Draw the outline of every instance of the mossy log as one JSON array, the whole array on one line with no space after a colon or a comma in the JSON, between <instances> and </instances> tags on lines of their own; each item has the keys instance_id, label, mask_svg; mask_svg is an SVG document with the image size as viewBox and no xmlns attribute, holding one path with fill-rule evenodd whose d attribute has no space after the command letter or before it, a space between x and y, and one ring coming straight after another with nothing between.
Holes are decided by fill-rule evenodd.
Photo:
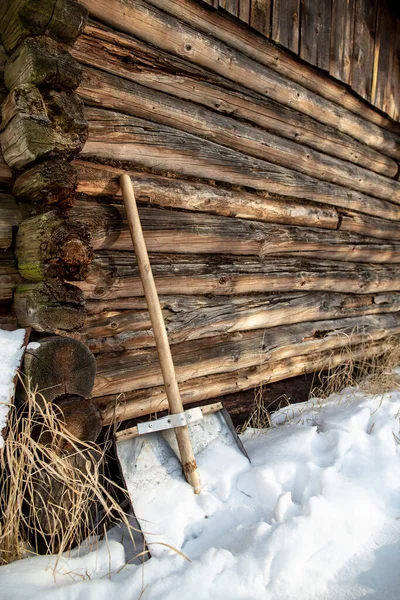
<instances>
[{"instance_id":1,"label":"mossy log","mask_svg":"<svg viewBox=\"0 0 400 600\"><path fill-rule=\"evenodd\" d=\"M76 169L64 158L50 158L31 168L24 171L16 177L13 188L13 193L16 198L21 201L46 205L58 204L64 208L70 207L74 202L77 183L77 176Z\"/></svg>"},{"instance_id":2,"label":"mossy log","mask_svg":"<svg viewBox=\"0 0 400 600\"><path fill-rule=\"evenodd\" d=\"M4 47L9 54L27 37L33 35L46 35L61 42L69 44L73 43L83 31L87 17L87 11L82 4L74 0L3 0L0 6L0 34Z\"/></svg>"},{"instance_id":3,"label":"mossy log","mask_svg":"<svg viewBox=\"0 0 400 600\"><path fill-rule=\"evenodd\" d=\"M211 141L253 157L286 167L315 178L335 184L380 198L400 203L400 183L376 173L281 137L228 116L222 115L195 104L188 102L109 74L86 67L80 91L80 95L87 103L129 114L175 128ZM389 175L396 175L398 168L393 160L393 168Z\"/></svg>"},{"instance_id":4,"label":"mossy log","mask_svg":"<svg viewBox=\"0 0 400 600\"><path fill-rule=\"evenodd\" d=\"M56 336L41 339L37 344L32 344L25 353L22 371L26 381L30 380L30 388L42 394L47 401L53 401L58 398L68 396L79 396L83 398L91 398L92 391L96 369L96 362L94 356L84 344L74 339Z\"/></svg>"},{"instance_id":5,"label":"mossy log","mask_svg":"<svg viewBox=\"0 0 400 600\"><path fill-rule=\"evenodd\" d=\"M30 326L38 332L55 333L59 334L76 330L84 325L86 314L82 292L77 288L57 280L47 280L46 282L32 283L25 282L18 286L14 293L14 302L13 307L21 326Z\"/></svg>"},{"instance_id":6,"label":"mossy log","mask_svg":"<svg viewBox=\"0 0 400 600\"><path fill-rule=\"evenodd\" d=\"M395 161L329 126L319 123L314 119L265 97L217 75L120 32L114 31L98 23L90 22L71 51L77 60L87 65L145 86L191 102L195 102L221 114L244 120L278 135L335 157L357 164L370 170L390 176L396 175L398 168ZM84 87L80 89L81 93L85 93Z\"/></svg>"},{"instance_id":7,"label":"mossy log","mask_svg":"<svg viewBox=\"0 0 400 600\"><path fill-rule=\"evenodd\" d=\"M343 231L326 231L319 229L262 223L243 219L201 214L196 212L168 210L141 207L139 211L147 247L150 252L173 252L187 254L228 254L266 256L272 254L295 253L299 255L358 262L400 262L400 244L384 242L379 243L374 239ZM93 249L132 250L132 243L124 208L117 205L107 205L83 202L78 202L69 215L87 225L91 234Z\"/></svg>"},{"instance_id":8,"label":"mossy log","mask_svg":"<svg viewBox=\"0 0 400 600\"><path fill-rule=\"evenodd\" d=\"M10 93L2 108L2 130L0 138L4 159L11 168L19 169L41 157L51 153L65 155L69 157L79 152L82 148L87 138L87 123L84 117L82 103L76 94L69 94L52 90L41 93L38 88L30 84L23 84Z\"/></svg>"},{"instance_id":9,"label":"mossy log","mask_svg":"<svg viewBox=\"0 0 400 600\"><path fill-rule=\"evenodd\" d=\"M23 221L20 225L17 236L15 252L18 262L18 269L24 278L33 281L38 281L59 277L73 280L78 279L84 279L92 257L92 250L90 246L90 235L87 226L74 220L58 216L52 211L31 217Z\"/></svg>"},{"instance_id":10,"label":"mossy log","mask_svg":"<svg viewBox=\"0 0 400 600\"><path fill-rule=\"evenodd\" d=\"M400 291L400 266L303 259L290 256L279 257L273 256L262 258L227 255L202 255L156 254L150 253L150 261L159 293L171 295L178 294L191 295L212 294L220 296L230 296L234 294L305 291L327 291L349 293L370 293ZM134 254L129 252L97 251L85 281L75 283L84 291L86 299L102 300L143 296L143 291Z\"/></svg>"},{"instance_id":11,"label":"mossy log","mask_svg":"<svg viewBox=\"0 0 400 600\"><path fill-rule=\"evenodd\" d=\"M4 69L4 79L6 87L11 90L23 84L30 84L52 88L68 90L74 90L79 86L82 76L82 69L63 45L56 42L48 37L42 36L34 38L28 38L19 46L8 60Z\"/></svg>"},{"instance_id":12,"label":"mossy log","mask_svg":"<svg viewBox=\"0 0 400 600\"><path fill-rule=\"evenodd\" d=\"M205 376L227 373L250 367L258 368L269 363L296 356L331 350L346 347L349 343L358 344L370 342L400 333L400 313L393 313L301 323L251 331L230 333L225 335L173 344L171 348L177 379L179 383ZM93 391L93 397L161 386L163 381L156 348L98 354L96 358L97 370Z\"/></svg>"},{"instance_id":13,"label":"mossy log","mask_svg":"<svg viewBox=\"0 0 400 600\"><path fill-rule=\"evenodd\" d=\"M342 107L340 97L333 102L287 78L249 57L250 49L243 48L243 53L235 49L235 44L231 39L229 47L218 39L221 34L214 24L213 29L217 31L216 37L210 34L211 26L206 33L182 22L180 13L177 18L160 11L160 1L156 0L157 8L139 0L128 5L122 0L82 0L90 13L115 28L142 39L148 43L203 67L276 101L299 111L322 123L329 125L371 147L396 159L400 159L400 150L399 137L359 117ZM168 1L162 4L167 13L172 9ZM301 70L300 66L296 63L296 69Z\"/></svg>"},{"instance_id":14,"label":"mossy log","mask_svg":"<svg viewBox=\"0 0 400 600\"><path fill-rule=\"evenodd\" d=\"M223 401L223 396L240 391L258 387L262 384L266 384L303 374L330 369L348 360L350 355L353 360L364 360L371 357L377 357L393 347L393 340L384 339L374 342L364 343L350 347L349 342L341 348L324 351L320 349L303 355L299 354L277 361L269 361L265 364L241 369L234 371L187 380L179 385L181 397L184 404L196 403L215 398ZM104 395L94 399L101 412L104 425L144 416L168 409L168 403L164 387L145 388L147 389L109 395Z\"/></svg>"},{"instance_id":15,"label":"mossy log","mask_svg":"<svg viewBox=\"0 0 400 600\"><path fill-rule=\"evenodd\" d=\"M284 196L318 202L387 218L399 219L400 207L392 202L383 200L337 185L317 179L291 169L249 156L237 151L176 129L128 115L107 110L88 108L85 113L90 125L90 136L80 156L94 157L100 162L104 159L126 161L135 165L162 171L170 171L181 175L223 182L230 184L244 186Z\"/></svg>"},{"instance_id":16,"label":"mossy log","mask_svg":"<svg viewBox=\"0 0 400 600\"><path fill-rule=\"evenodd\" d=\"M400 293L354 295L354 294L300 292L291 294L268 294L248 296L216 297L194 296L161 296L160 300L170 343L176 344L191 340L211 337L228 334L237 331L246 331L262 328L268 328L310 321L341 318L400 311ZM121 309L122 301L111 302L102 312L96 312L101 308L101 303L91 302L87 303L88 316L83 327L75 335L95 353L119 351L149 347L154 347L155 343L148 311L137 302L135 308Z\"/></svg>"}]
</instances>

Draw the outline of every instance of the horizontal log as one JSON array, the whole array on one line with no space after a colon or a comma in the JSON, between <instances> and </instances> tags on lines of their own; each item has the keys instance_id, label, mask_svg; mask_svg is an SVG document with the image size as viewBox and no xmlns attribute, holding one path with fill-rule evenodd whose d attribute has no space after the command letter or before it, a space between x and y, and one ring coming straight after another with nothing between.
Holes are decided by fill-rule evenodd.
<instances>
[{"instance_id":1,"label":"horizontal log","mask_svg":"<svg viewBox=\"0 0 400 600\"><path fill-rule=\"evenodd\" d=\"M2 151L0 146L0 188L3 189L10 189L12 184L12 172L10 168L6 163L3 157Z\"/></svg>"},{"instance_id":2,"label":"horizontal log","mask_svg":"<svg viewBox=\"0 0 400 600\"><path fill-rule=\"evenodd\" d=\"M128 6L121 0L84 0L85 5L94 16L119 30L126 32L168 52L175 54L231 80L237 82L280 103L293 108L323 123L331 126L396 159L400 158L399 137L349 112L340 105L332 102L275 72L215 38L185 24L180 20L144 3L140 0Z\"/></svg>"},{"instance_id":3,"label":"horizontal log","mask_svg":"<svg viewBox=\"0 0 400 600\"><path fill-rule=\"evenodd\" d=\"M242 390L246 390L299 375L333 368L349 360L349 346L341 349L322 351L296 356L278 361L226 373L191 379L179 385L183 404L197 403L205 400L217 398L223 401L225 396ZM101 412L104 425L140 417L169 409L164 387L156 387L148 389L102 396L94 399ZM351 360L363 360L367 358L379 356L393 347L393 339L383 339L373 343L356 345L351 348Z\"/></svg>"},{"instance_id":4,"label":"horizontal log","mask_svg":"<svg viewBox=\"0 0 400 600\"><path fill-rule=\"evenodd\" d=\"M400 262L400 244L379 242L374 239L343 231L325 231L318 229L261 223L254 221L202 214L191 212L142 207L139 212L148 250L152 252L194 254L225 254L267 256L271 254L294 253L307 256L316 255L320 258L329 258L357 262ZM91 244L94 249L132 250L132 242L124 208L117 205L104 205L79 201L69 214L71 218L86 224L91 234Z\"/></svg>"},{"instance_id":5,"label":"horizontal log","mask_svg":"<svg viewBox=\"0 0 400 600\"><path fill-rule=\"evenodd\" d=\"M13 188L13 194L18 200L33 203L41 203L45 205L54 204L67 208L73 204L75 197L75 192L77 184L77 175L76 170L69 162L66 158L52 157L39 163L29 169L25 170L16 177Z\"/></svg>"},{"instance_id":6,"label":"horizontal log","mask_svg":"<svg viewBox=\"0 0 400 600\"><path fill-rule=\"evenodd\" d=\"M378 218L350 211L345 211L340 216L338 227L338 231L351 231L359 234L381 239L384 240L400 240L400 229L398 225L395 221L390 221L383 218Z\"/></svg>"},{"instance_id":7,"label":"horizontal log","mask_svg":"<svg viewBox=\"0 0 400 600\"><path fill-rule=\"evenodd\" d=\"M0 249L7 249L12 245L14 228L15 229L23 218L21 209L18 206L13 196L0 192Z\"/></svg>"},{"instance_id":8,"label":"horizontal log","mask_svg":"<svg viewBox=\"0 0 400 600\"><path fill-rule=\"evenodd\" d=\"M201 183L134 171L128 171L131 177L137 202L148 205L205 212L215 214L276 223L310 226L328 229L337 229L339 221L335 208L292 198L287 198L260 191L252 193L242 190L234 190ZM72 163L78 174L78 191L86 196L106 197L108 201L122 201L122 196L119 181L121 170L110 166L76 160ZM400 220L400 209L397 216Z\"/></svg>"},{"instance_id":9,"label":"horizontal log","mask_svg":"<svg viewBox=\"0 0 400 600\"><path fill-rule=\"evenodd\" d=\"M341 105L359 116L396 133L400 133L400 125L396 123L354 94L341 82L328 77L317 69L295 57L284 48L279 47L262 36L256 35L245 25L236 20L228 19L223 14L208 10L200 2L193 6L191 0L148 0L149 3L173 15L203 32L207 33L233 47L261 63L329 100Z\"/></svg>"},{"instance_id":10,"label":"horizontal log","mask_svg":"<svg viewBox=\"0 0 400 600\"><path fill-rule=\"evenodd\" d=\"M98 160L125 161L160 171L171 171L182 175L210 179L267 191L271 193L314 201L358 211L395 220L399 219L400 209L398 205L326 182L318 180L290 169L248 156L215 143L173 128L157 124L125 114L99 109L87 108L85 112L90 124L90 133L88 141L82 151L81 156L94 157Z\"/></svg>"},{"instance_id":11,"label":"horizontal log","mask_svg":"<svg viewBox=\"0 0 400 600\"><path fill-rule=\"evenodd\" d=\"M349 293L370 293L400 291L400 268L395 266L314 260L290 257L280 257L270 256L266 258L244 257L225 255L214 255L206 256L173 254L169 255L155 254L151 253L150 258L158 293L171 295L180 294L188 295L211 294L221 296L250 293L308 291L329 291ZM87 299L97 299L101 300L144 295L135 258L131 252L98 251L88 270L88 274L85 281L74 283L84 292Z\"/></svg>"},{"instance_id":12,"label":"horizontal log","mask_svg":"<svg viewBox=\"0 0 400 600\"><path fill-rule=\"evenodd\" d=\"M0 252L0 303L4 304L12 302L13 290L22 282L22 278L19 274L14 256L10 249L6 251Z\"/></svg>"},{"instance_id":13,"label":"horizontal log","mask_svg":"<svg viewBox=\"0 0 400 600\"><path fill-rule=\"evenodd\" d=\"M79 62L145 86L207 107L222 114L230 115L245 120L271 132L338 158L354 163L376 172L389 176L394 176L398 170L396 162L333 128L320 123L297 111L277 103L201 68L119 32L114 31L91 21L72 49L72 54ZM80 92L86 93L83 87Z\"/></svg>"},{"instance_id":14,"label":"horizontal log","mask_svg":"<svg viewBox=\"0 0 400 600\"><path fill-rule=\"evenodd\" d=\"M295 356L347 347L350 339L353 345L377 340L400 333L400 313L389 314L301 323L251 331L230 333L222 336L190 341L172 345L171 350L178 383L201 377L230 372L251 367L259 367L268 363ZM162 385L163 381L156 348L99 354L96 358L97 370L92 395L95 397L154 387Z\"/></svg>"},{"instance_id":15,"label":"horizontal log","mask_svg":"<svg viewBox=\"0 0 400 600\"><path fill-rule=\"evenodd\" d=\"M80 97L88 104L110 109L157 122L200 137L251 156L286 167L315 178L344 186L357 191L394 202L400 203L400 183L351 163L336 158L271 133L228 116L218 114L201 106L171 96L97 70L85 67L82 83L79 89ZM394 168L390 175L396 175L398 168L394 162Z\"/></svg>"},{"instance_id":16,"label":"horizontal log","mask_svg":"<svg viewBox=\"0 0 400 600\"><path fill-rule=\"evenodd\" d=\"M270 294L237 297L165 296L160 297L165 322L170 343L174 344L186 341L228 334L237 331L246 331L317 320L341 318L400 311L400 294L355 295L351 294L300 292L296 294ZM138 348L153 347L155 343L148 312L145 307L128 310L120 310L112 306L102 312L89 315L79 333L75 334L77 339L84 341L94 353L120 351ZM90 305L97 303L88 302L87 307L89 312L96 308Z\"/></svg>"}]
</instances>

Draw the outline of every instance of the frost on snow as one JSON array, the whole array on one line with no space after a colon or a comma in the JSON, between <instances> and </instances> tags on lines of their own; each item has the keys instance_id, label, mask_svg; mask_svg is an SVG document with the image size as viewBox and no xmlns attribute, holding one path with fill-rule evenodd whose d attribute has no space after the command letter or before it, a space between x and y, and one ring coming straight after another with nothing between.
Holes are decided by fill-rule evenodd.
<instances>
[{"instance_id":1,"label":"frost on snow","mask_svg":"<svg viewBox=\"0 0 400 600\"><path fill-rule=\"evenodd\" d=\"M25 334L25 329L20 329L13 331L0 330L0 449L5 444L1 432L6 426L10 403L14 394L14 378L19 367L23 353L23 345Z\"/></svg>"},{"instance_id":2,"label":"frost on snow","mask_svg":"<svg viewBox=\"0 0 400 600\"><path fill-rule=\"evenodd\" d=\"M204 490L197 497L179 477L167 488L160 479L158 494L143 493L135 505L136 514L154 535L153 557L142 565L125 564L124 548L116 539L100 542L97 551L81 551L58 560L54 557L31 558L0 568L0 587L2 600L20 599L107 600L127 599L198 600L214 599L245 600L256 599L337 600L358 599L393 600L399 598L400 532L400 487L399 430L400 392L378 396L364 396L356 391L347 390L325 402L318 410L312 405L297 405L280 412L274 422L279 424L263 434L248 431L242 438L251 459L251 464L234 448L215 442L200 453L198 459ZM180 548L190 561L156 542L164 542Z\"/></svg>"}]
</instances>

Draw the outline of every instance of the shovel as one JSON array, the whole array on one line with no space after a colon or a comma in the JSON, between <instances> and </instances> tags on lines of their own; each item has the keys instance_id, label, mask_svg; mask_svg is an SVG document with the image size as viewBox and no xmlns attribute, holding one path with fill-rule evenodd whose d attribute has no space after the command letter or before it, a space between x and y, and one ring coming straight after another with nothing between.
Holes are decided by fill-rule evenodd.
<instances>
[{"instance_id":1,"label":"shovel","mask_svg":"<svg viewBox=\"0 0 400 600\"><path fill-rule=\"evenodd\" d=\"M169 407L169 415L116 433L117 453L121 468L132 502L137 502L138 496L143 495L143 490L153 490L150 496L154 497L161 488L160 481L167 481L167 487L173 485L173 481L181 476L182 470L187 481L192 487L195 494L200 492L201 484L194 451L200 452L208 445L217 440L227 446L234 446L249 458L234 428L229 414L220 402L184 411L162 312L152 272L130 177L124 174L119 177L129 226L153 330Z\"/></svg>"}]
</instances>

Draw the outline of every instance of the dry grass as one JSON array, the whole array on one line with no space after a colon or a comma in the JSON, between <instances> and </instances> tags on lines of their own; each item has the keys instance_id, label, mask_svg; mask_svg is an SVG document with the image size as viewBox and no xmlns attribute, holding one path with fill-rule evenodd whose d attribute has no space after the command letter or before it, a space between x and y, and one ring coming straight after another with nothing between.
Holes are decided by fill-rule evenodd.
<instances>
[{"instance_id":1,"label":"dry grass","mask_svg":"<svg viewBox=\"0 0 400 600\"><path fill-rule=\"evenodd\" d=\"M96 541L111 520L120 520L131 534L133 543L132 527L127 516L116 500L113 491L118 486L105 477L102 466L108 447L84 442L74 437L64 426L62 415L55 405L47 402L40 394L27 388L27 402L21 411L14 406L10 408L8 430L3 450L0 454L0 564L5 564L32 554L60 554L93 535Z\"/></svg>"}]
</instances>

